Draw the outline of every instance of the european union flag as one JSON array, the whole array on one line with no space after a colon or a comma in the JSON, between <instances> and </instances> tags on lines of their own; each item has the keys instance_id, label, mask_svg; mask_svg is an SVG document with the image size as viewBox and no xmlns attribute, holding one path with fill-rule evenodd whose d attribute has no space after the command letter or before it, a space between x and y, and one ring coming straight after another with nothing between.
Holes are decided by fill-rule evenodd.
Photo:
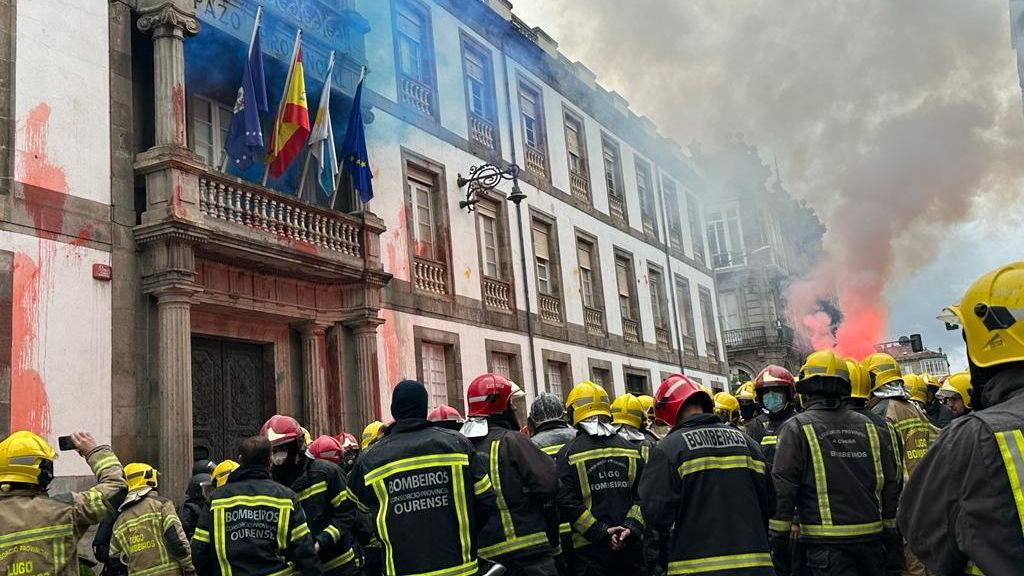
<instances>
[{"instance_id":1,"label":"european union flag","mask_svg":"<svg viewBox=\"0 0 1024 576\"><path fill-rule=\"evenodd\" d=\"M368 158L364 128L361 111L361 100L364 78L361 75L356 91L347 127L346 136L341 149L342 171L351 175L354 189L358 191L360 199L365 203L373 198L372 181L373 177Z\"/></svg>"},{"instance_id":2,"label":"european union flag","mask_svg":"<svg viewBox=\"0 0 1024 576\"><path fill-rule=\"evenodd\" d=\"M246 170L258 159L263 158L265 151L260 115L268 111L268 107L258 21L257 19L246 64L243 73L242 82L238 92L225 144L225 148L237 169Z\"/></svg>"}]
</instances>

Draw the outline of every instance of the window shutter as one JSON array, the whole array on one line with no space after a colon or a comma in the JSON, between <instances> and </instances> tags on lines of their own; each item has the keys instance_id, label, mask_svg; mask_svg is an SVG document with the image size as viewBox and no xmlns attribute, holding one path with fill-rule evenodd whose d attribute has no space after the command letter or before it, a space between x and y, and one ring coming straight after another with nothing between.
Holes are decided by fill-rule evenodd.
<instances>
[{"instance_id":1,"label":"window shutter","mask_svg":"<svg viewBox=\"0 0 1024 576\"><path fill-rule=\"evenodd\" d=\"M476 209L481 216L487 217L497 221L497 208L493 203L489 202L478 202L476 205Z\"/></svg>"},{"instance_id":2,"label":"window shutter","mask_svg":"<svg viewBox=\"0 0 1024 576\"><path fill-rule=\"evenodd\" d=\"M532 231L535 257L550 261L550 256L549 235L548 228L543 224L535 222Z\"/></svg>"},{"instance_id":3,"label":"window shutter","mask_svg":"<svg viewBox=\"0 0 1024 576\"><path fill-rule=\"evenodd\" d=\"M628 297L630 296L630 284L629 280L628 267L626 262L620 260L616 262L616 277L619 296Z\"/></svg>"},{"instance_id":4,"label":"window shutter","mask_svg":"<svg viewBox=\"0 0 1024 576\"><path fill-rule=\"evenodd\" d=\"M578 246L578 255L579 267L585 269L592 270L591 247L587 244L581 242Z\"/></svg>"}]
</instances>

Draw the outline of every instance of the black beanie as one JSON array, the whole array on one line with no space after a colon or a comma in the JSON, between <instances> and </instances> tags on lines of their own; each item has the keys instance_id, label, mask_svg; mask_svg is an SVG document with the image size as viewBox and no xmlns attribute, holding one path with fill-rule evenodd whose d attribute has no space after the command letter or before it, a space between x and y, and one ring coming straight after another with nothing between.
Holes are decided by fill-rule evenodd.
<instances>
[{"instance_id":1,"label":"black beanie","mask_svg":"<svg viewBox=\"0 0 1024 576\"><path fill-rule=\"evenodd\" d=\"M404 380L396 385L392 394L391 409L392 417L396 420L413 418L426 419L428 412L428 394L423 384L414 380Z\"/></svg>"}]
</instances>

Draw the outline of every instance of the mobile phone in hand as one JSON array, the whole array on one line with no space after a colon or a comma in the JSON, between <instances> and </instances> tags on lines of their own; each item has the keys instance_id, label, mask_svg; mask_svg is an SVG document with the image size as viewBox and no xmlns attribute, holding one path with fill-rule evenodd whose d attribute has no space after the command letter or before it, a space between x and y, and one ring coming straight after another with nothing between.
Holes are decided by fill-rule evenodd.
<instances>
[{"instance_id":1,"label":"mobile phone in hand","mask_svg":"<svg viewBox=\"0 0 1024 576\"><path fill-rule=\"evenodd\" d=\"M69 451L76 450L77 448L72 439L70 435L60 436L58 440L59 449L62 451Z\"/></svg>"}]
</instances>

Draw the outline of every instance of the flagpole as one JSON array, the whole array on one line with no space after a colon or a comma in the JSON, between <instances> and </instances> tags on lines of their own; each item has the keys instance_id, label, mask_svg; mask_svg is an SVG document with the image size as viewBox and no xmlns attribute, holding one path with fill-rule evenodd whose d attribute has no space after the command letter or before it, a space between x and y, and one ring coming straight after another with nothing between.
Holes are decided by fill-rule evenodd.
<instances>
[{"instance_id":1,"label":"flagpole","mask_svg":"<svg viewBox=\"0 0 1024 576\"><path fill-rule=\"evenodd\" d=\"M258 5L253 28L247 52L246 66L248 66L251 59L253 47L257 32L261 22L263 7L264 6ZM225 140L223 148L224 152L219 169L222 173L225 171L228 160L228 157ZM251 97L251 95L244 95L244 97Z\"/></svg>"},{"instance_id":2,"label":"flagpole","mask_svg":"<svg viewBox=\"0 0 1024 576\"><path fill-rule=\"evenodd\" d=\"M299 184L297 196L302 199L305 192L304 187L307 177L308 167L310 163L312 147L312 139L307 139L306 153ZM330 90L329 86L331 82L335 60L335 52L333 49L330 53L328 66L325 78L326 91ZM323 110L323 97L321 97L321 102L318 103L317 123L313 127L314 132L322 121L321 114L329 114L329 110ZM308 200L315 203L315 197Z\"/></svg>"},{"instance_id":3,"label":"flagpole","mask_svg":"<svg viewBox=\"0 0 1024 576\"><path fill-rule=\"evenodd\" d=\"M344 170L344 159L339 158L339 172L334 184L334 193L332 197L331 206L332 209L337 210L336 206L336 202L338 195L338 191L341 186L342 179L345 173ZM365 79L366 65L362 65L360 69L360 76L357 82L357 91L359 86Z\"/></svg>"},{"instance_id":4,"label":"flagpole","mask_svg":"<svg viewBox=\"0 0 1024 576\"><path fill-rule=\"evenodd\" d=\"M282 117L287 94L288 87L290 86L294 71L294 67L300 46L302 31L300 27L297 31L290 62L289 69L284 86L284 90L280 100L273 127L272 137L275 145L278 145L276 131ZM269 174L270 166L270 162L265 160L265 169L261 185L266 186Z\"/></svg>"}]
</instances>

